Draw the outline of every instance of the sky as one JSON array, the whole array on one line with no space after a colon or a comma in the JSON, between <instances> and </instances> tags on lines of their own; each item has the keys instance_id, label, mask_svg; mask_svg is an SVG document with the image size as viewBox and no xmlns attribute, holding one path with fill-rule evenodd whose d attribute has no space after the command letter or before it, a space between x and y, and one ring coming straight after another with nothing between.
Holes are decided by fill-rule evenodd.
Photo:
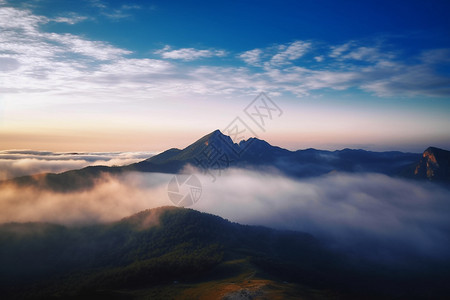
<instances>
[{"instance_id":1,"label":"sky","mask_svg":"<svg viewBox=\"0 0 450 300\"><path fill-rule=\"evenodd\" d=\"M156 152L175 147L182 148L215 129L225 131L239 120L253 135L290 150L309 148L330 149L357 148L380 151L389 150L421 152L430 146L450 149L450 1L312 1L112 1L90 0L68 1L46 0L0 0L0 150L23 149L54 151L143 151ZM268 97L263 107L258 96L262 92ZM255 104L260 114L254 115Z\"/></svg>"}]
</instances>

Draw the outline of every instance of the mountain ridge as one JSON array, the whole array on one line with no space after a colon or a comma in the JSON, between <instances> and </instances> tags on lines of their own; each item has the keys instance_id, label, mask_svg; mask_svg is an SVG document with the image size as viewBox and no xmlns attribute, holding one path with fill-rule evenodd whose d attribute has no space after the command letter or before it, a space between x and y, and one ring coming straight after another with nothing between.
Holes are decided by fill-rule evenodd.
<instances>
[{"instance_id":1,"label":"mountain ridge","mask_svg":"<svg viewBox=\"0 0 450 300\"><path fill-rule=\"evenodd\" d=\"M229 136L223 135L219 130L215 130L183 149L171 149L150 158L144 161L133 164L129 168L135 168L140 171L152 171L156 170L169 173L176 173L181 171L188 163L201 169L213 168L242 167L275 166L288 175L298 177L308 176L307 172L290 170L283 167L292 163L303 164L311 163L311 159L316 163L326 159L326 155L330 159L341 160L341 164L337 163L332 163L328 166L322 170L311 170L313 176L333 171L357 171L363 169L371 171L386 173L390 175L395 174L403 167L413 163L420 158L420 154L395 151L378 152L347 148L333 151L319 150L311 148L302 150L291 151L271 144L265 141L253 137L235 144ZM393 156L395 161L400 164L399 168L392 167L388 170L382 170L373 166L368 166L373 162L379 162L384 159L384 164L389 161L388 156ZM211 163L211 157L218 158ZM353 164L352 160L356 160Z\"/></svg>"},{"instance_id":2,"label":"mountain ridge","mask_svg":"<svg viewBox=\"0 0 450 300\"><path fill-rule=\"evenodd\" d=\"M186 166L190 165L196 167L202 171L210 172L231 167L266 170L275 168L283 174L297 178L318 176L333 172L371 172L416 179L427 179L423 177L411 174L423 158L424 154L408 153L397 151L376 152L359 149L346 149L332 151L309 148L308 149L292 151L272 145L266 141L255 138L251 138L234 143L230 137L223 134L219 130L215 130L182 149L172 148L137 163L119 167L91 166L76 170L67 171L59 174L47 173L20 177L0 182L0 185L14 184L21 186L29 186L42 187L61 192L82 189L88 189L94 185L95 179L104 174L114 176L129 172L156 172L174 174L182 172ZM448 151L433 147L429 147L425 152L429 149L439 153ZM438 177L434 177L427 180L435 181ZM442 181L449 180L446 176ZM447 164L444 169L450 169Z\"/></svg>"},{"instance_id":3,"label":"mountain ridge","mask_svg":"<svg viewBox=\"0 0 450 300\"><path fill-rule=\"evenodd\" d=\"M74 227L45 223L12 223L0 224L0 240L2 247L0 278L0 291L5 299L29 298L44 299L53 298L80 297L85 294L94 295L104 290L135 290L160 284L171 286L172 281L188 281L194 282L203 276L227 277L238 275L242 272L240 264L231 268L227 265L237 260L249 265L253 274L260 273L264 277L272 277L259 269L267 269L271 273L277 270L271 265L278 260L282 262L291 260L302 266L303 272L314 272L314 267L326 267L329 259L319 242L308 233L278 230L260 226L251 226L234 223L220 217L190 209L166 206L142 211L115 222ZM287 243L292 246L288 251L283 245ZM313 280L309 280L309 284L318 284Z\"/></svg>"},{"instance_id":4,"label":"mountain ridge","mask_svg":"<svg viewBox=\"0 0 450 300\"><path fill-rule=\"evenodd\" d=\"M266 299L297 299L300 294L309 299L405 299L429 297L431 287L434 295L448 295L448 264L443 265L415 263L407 268L374 264L356 259L350 254L336 252L308 233L267 228L233 223L218 216L191 209L165 206L139 212L114 222L70 227L48 223L10 223L0 224L0 241L2 253L0 257L0 289L3 299L114 299L162 299L225 299L224 295L254 291ZM211 296L214 290L223 290L223 297ZM196 296L191 296L194 289Z\"/></svg>"}]
</instances>

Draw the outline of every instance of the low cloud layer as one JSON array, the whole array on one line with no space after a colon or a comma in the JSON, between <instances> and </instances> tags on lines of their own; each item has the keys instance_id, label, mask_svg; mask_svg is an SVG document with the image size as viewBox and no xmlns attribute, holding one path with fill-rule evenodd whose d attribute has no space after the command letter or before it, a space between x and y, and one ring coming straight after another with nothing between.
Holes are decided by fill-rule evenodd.
<instances>
[{"instance_id":1,"label":"low cloud layer","mask_svg":"<svg viewBox=\"0 0 450 300\"><path fill-rule=\"evenodd\" d=\"M393 178L379 174L333 174L307 179L297 180L278 175L232 169L222 173L214 183L208 175L197 175L202 184L202 198L190 208L221 216L235 222L308 232L326 242L330 247L377 260L398 261L405 257L450 258L450 191L438 185ZM167 192L167 184L174 175L151 173L131 173L117 177L102 176L93 190L68 193L54 193L32 189L15 188L14 186L4 187L0 194L0 222L11 222L42 221L66 224L77 224L114 221L142 210L171 204Z\"/></svg>"},{"instance_id":2,"label":"low cloud layer","mask_svg":"<svg viewBox=\"0 0 450 300\"><path fill-rule=\"evenodd\" d=\"M166 185L172 176L165 174L142 175L138 173L130 173L119 177L114 177L106 174L98 178L94 188L89 190L76 191L68 193L59 193L33 188L25 188L12 185L1 186L0 199L0 223L11 222L46 222L70 225L79 225L115 221L143 210L150 208L170 205L167 195Z\"/></svg>"},{"instance_id":3,"label":"low cloud layer","mask_svg":"<svg viewBox=\"0 0 450 300\"><path fill-rule=\"evenodd\" d=\"M265 175L248 171L231 170L214 183L206 178L202 198L193 208L215 214L236 222L309 232L336 247L348 251L363 252L370 257L387 259L405 254L426 255L436 257L447 256L450 251L450 191L432 183L420 183L372 173L360 174L334 174L297 181L278 175Z\"/></svg>"},{"instance_id":4,"label":"low cloud layer","mask_svg":"<svg viewBox=\"0 0 450 300\"><path fill-rule=\"evenodd\" d=\"M154 155L148 152L108 152L86 153L59 153L43 151L21 150L7 150L5 151L0 151L0 180L9 179L20 176L51 172L52 173L58 173L74 169L79 169L91 165L104 165L108 166L119 165L125 165L144 160Z\"/></svg>"}]
</instances>

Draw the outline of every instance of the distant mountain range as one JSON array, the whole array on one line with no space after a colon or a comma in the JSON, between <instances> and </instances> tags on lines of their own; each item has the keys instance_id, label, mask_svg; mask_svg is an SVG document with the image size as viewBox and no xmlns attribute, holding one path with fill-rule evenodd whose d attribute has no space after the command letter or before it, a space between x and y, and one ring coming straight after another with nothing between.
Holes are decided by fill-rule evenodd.
<instances>
[{"instance_id":1,"label":"distant mountain range","mask_svg":"<svg viewBox=\"0 0 450 300\"><path fill-rule=\"evenodd\" d=\"M238 144L232 142L231 138L216 130L182 150L178 149L171 149L138 163L129 166L125 168L146 172L155 172L176 173L181 171L188 164L201 168L212 169L234 167L260 169L269 168L276 169L288 175L298 177L305 177L322 175L332 171L351 172L376 172L390 175L394 175L407 166L419 161L421 155L412 153L392 152L377 152L347 149L335 151L328 151L311 149L292 151L271 145L265 141L255 138L251 138Z\"/></svg>"},{"instance_id":2,"label":"distant mountain range","mask_svg":"<svg viewBox=\"0 0 450 300\"><path fill-rule=\"evenodd\" d=\"M397 151L381 152L347 149L330 151L311 149L292 151L271 145L263 140L252 138L242 141L238 144L233 142L231 138L216 130L183 149L173 148L140 162L125 166L117 167L95 166L66 172L59 174L42 174L30 176L25 176L2 182L23 185L34 185L60 191L89 188L93 185L93 180L103 173L116 174L133 171L145 172L180 173L189 164L214 175L217 170L233 167L238 168L247 168L269 172L274 171L296 178L318 176L332 172L374 172L394 176L450 183L450 156L448 151L432 147L428 148L422 155L414 153L406 153Z\"/></svg>"}]
</instances>

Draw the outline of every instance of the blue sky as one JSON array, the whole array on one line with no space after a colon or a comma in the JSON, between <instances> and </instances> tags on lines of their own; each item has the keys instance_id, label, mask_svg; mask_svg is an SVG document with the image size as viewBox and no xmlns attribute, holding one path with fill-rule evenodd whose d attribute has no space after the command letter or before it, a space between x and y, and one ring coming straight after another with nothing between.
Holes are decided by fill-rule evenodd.
<instances>
[{"instance_id":1,"label":"blue sky","mask_svg":"<svg viewBox=\"0 0 450 300\"><path fill-rule=\"evenodd\" d=\"M0 0L0 149L23 148L58 151L157 151L172 147L182 147L209 131L225 128L260 92L264 92L283 109L283 115L269 124L268 130L256 132L258 136L278 145L292 149L313 147L326 149L357 148L384 150L422 151L431 145L450 149L450 22L448 18L450 1L150 1L102 1L92 0L70 1L22 1Z\"/></svg>"}]
</instances>

